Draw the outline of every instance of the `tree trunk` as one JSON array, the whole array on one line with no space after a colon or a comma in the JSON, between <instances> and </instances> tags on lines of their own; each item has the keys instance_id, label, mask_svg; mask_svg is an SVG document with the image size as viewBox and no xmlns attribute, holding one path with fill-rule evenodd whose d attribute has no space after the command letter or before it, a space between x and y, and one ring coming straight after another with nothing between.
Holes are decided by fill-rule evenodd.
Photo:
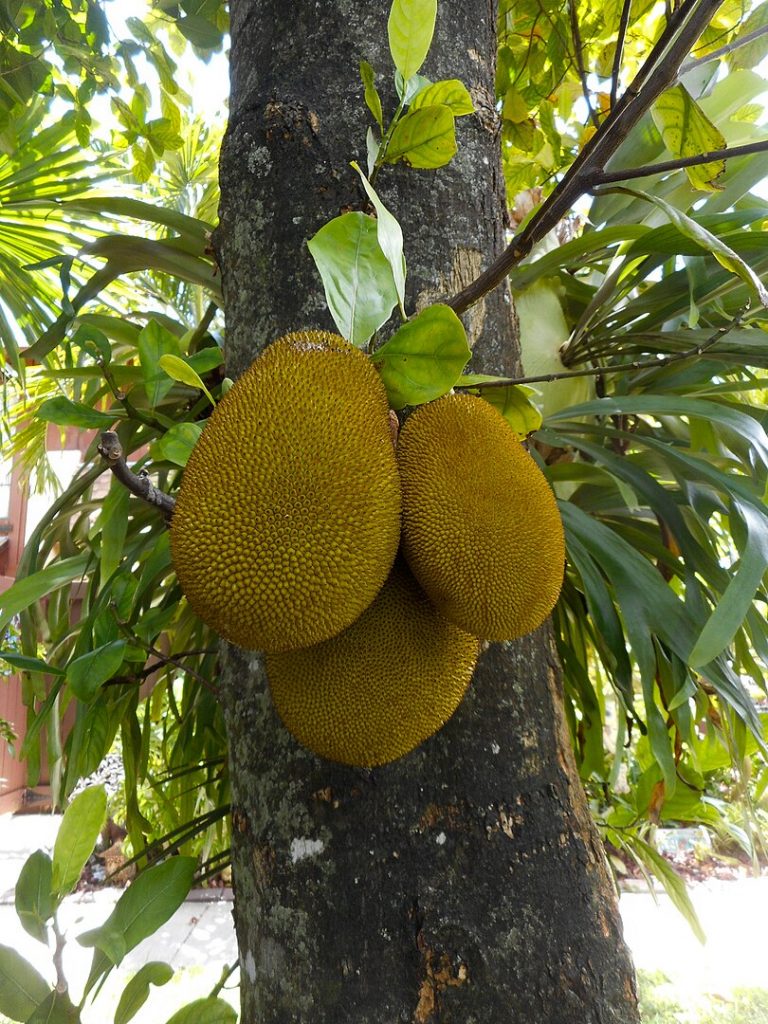
<instances>
[{"instance_id":1,"label":"tree trunk","mask_svg":"<svg viewBox=\"0 0 768 1024\"><path fill-rule=\"evenodd\" d=\"M467 697L444 729L410 755L370 772L321 761L300 747L282 727L271 705L260 655L225 648L221 687L229 737L233 800L233 858L244 1024L394 1024L398 1022L631 1024L638 1020L631 963L622 940L617 903L572 756L561 704L559 673L549 626L517 642L490 646L482 656ZM226 297L228 372L239 374L268 342L293 329L333 328L306 242L325 221L364 201L349 160L365 163L366 112L356 67L363 57L373 64L386 107L393 108L392 67L385 40L389 2L361 3L356 0L232 0L232 113L221 160L221 226L215 237ZM458 121L459 155L438 172L386 168L376 186L404 227L409 274L408 310L451 294L475 276L503 246L504 195L493 90L495 15L492 0L440 0L435 40L423 72L431 78L459 78L470 87L478 114ZM510 373L518 363L514 318L506 291L498 289L465 316L477 370Z\"/></svg>"}]
</instances>

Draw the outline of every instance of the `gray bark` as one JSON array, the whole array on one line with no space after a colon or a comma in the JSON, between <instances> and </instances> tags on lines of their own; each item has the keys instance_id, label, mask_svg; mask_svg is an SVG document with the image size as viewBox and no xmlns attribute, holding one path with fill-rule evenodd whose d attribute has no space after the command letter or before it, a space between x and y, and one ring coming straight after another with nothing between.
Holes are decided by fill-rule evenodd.
<instances>
[{"instance_id":1,"label":"gray bark","mask_svg":"<svg viewBox=\"0 0 768 1024\"><path fill-rule=\"evenodd\" d=\"M354 770L315 758L288 736L271 707L261 656L226 647L220 684L229 738L233 799L233 869L245 1024L392 1024L399 1022L632 1024L638 1020L633 975L600 842L592 826L564 724L558 666L548 626L516 643L491 645L482 656L467 698L445 728L412 754L374 771ZM348 160L363 162L367 117L356 67L362 57L374 64L385 103L392 109L391 67L386 41L388 3L351 0L232 0L232 115L221 160L221 226L215 239L226 297L228 369L236 376L267 342L293 329L333 328L306 242L327 219L365 202ZM492 94L495 23L493 3L441 0L435 41L423 72L431 78L460 78L471 88L479 114L458 121L459 155L449 167L433 172L388 168L379 178L379 192L404 226L409 272L408 310L454 293L503 248L504 195ZM518 363L514 318L505 290L498 289L465 316L477 370L511 373Z\"/></svg>"}]
</instances>

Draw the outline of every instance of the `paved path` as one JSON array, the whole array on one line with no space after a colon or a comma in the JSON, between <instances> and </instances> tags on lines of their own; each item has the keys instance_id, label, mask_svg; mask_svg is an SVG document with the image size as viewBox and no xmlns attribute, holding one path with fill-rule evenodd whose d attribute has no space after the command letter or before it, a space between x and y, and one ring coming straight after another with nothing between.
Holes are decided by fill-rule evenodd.
<instances>
[{"instance_id":1,"label":"paved path","mask_svg":"<svg viewBox=\"0 0 768 1024\"><path fill-rule=\"evenodd\" d=\"M625 934L638 968L648 971L662 970L682 993L725 995L734 987L768 987L768 967L765 956L765 923L768 919L768 878L728 882L715 882L692 886L690 892L709 940L702 946L677 910L664 895L656 903L648 893L626 893L620 898ZM172 983L152 991L149 1000L134 1019L136 1024L163 1024L181 1004L206 995L220 977L223 966L237 959L230 902L186 902L158 933L141 943L114 973L85 1019L90 1024L111 1020L123 984L143 963L157 959L171 964L178 972ZM13 887L25 858L36 848L51 850L60 818L40 815L0 816L0 941L19 950L46 976L53 977L46 949L21 929L13 903ZM66 899L59 916L68 939L64 964L74 994L81 992L92 954L75 943L74 936L101 923L109 913L120 891L107 890ZM222 994L237 1006L237 990Z\"/></svg>"}]
</instances>

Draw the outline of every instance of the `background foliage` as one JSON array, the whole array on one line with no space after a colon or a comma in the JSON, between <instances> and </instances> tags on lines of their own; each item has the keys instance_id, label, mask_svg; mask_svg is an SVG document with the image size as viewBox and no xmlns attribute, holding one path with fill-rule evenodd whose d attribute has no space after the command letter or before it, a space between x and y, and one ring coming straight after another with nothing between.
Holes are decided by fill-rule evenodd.
<instances>
[{"instance_id":1,"label":"background foliage","mask_svg":"<svg viewBox=\"0 0 768 1024\"><path fill-rule=\"evenodd\" d=\"M119 739L125 770L124 798L116 803L136 855L177 847L198 856L201 876L226 864L226 741L216 699L216 639L185 605L170 563L167 533L158 514L104 477L94 434L114 426L133 465L171 493L212 406L221 393L223 326L219 282L207 243L216 218L219 131L195 120L193 104L177 83L176 62L187 43L202 60L222 44L227 19L218 3L158 4L147 18L128 18L129 39L111 37L97 3L56 3L0 4L4 53L13 73L0 78L4 119L0 125L0 329L3 335L6 445L36 480L46 481L45 437L48 423L94 432L86 463L29 539L16 584L2 599L1 628L19 622L20 650L5 650L7 663L23 672L29 727L22 749L34 784L45 744L57 798L62 803ZM762 162L758 154L644 177L637 187L599 184L512 273L526 370L531 376L584 372L527 389L513 384L482 391L508 411L523 434L538 426L532 442L561 502L569 553L566 583L555 617L573 745L596 819L613 847L661 878L682 910L692 915L684 890L652 844L658 823L702 823L729 849L759 863L766 815L766 569L768 565L765 308L759 280L768 267L767 205L758 192ZM509 2L501 3L497 106L507 187L515 225L529 223L559 178L604 121L667 23L663 5ZM625 138L607 171L756 141L762 137L764 79L756 68L768 49L768 33L739 46L767 23L764 7L725 2L691 54L685 75ZM416 65L398 73L399 110L385 119L375 82L393 69L361 68L361 93L371 113L366 198L377 205L373 182L386 163L450 160L455 117L469 116L465 94L421 77ZM316 235L313 251L331 302L334 266L324 274L323 251L336 252L348 231L363 233L381 273L392 273L388 308L359 329L361 344L402 304L407 245L379 206L376 229L362 211L331 222L327 251ZM439 306L425 320L400 330L379 355L386 376L409 337L426 353ZM460 338L439 386L483 387L485 382L463 378ZM85 107L100 92L111 98L104 123L93 123ZM418 135L427 116L440 125L437 149ZM152 95L136 62L157 76Z\"/></svg>"}]
</instances>

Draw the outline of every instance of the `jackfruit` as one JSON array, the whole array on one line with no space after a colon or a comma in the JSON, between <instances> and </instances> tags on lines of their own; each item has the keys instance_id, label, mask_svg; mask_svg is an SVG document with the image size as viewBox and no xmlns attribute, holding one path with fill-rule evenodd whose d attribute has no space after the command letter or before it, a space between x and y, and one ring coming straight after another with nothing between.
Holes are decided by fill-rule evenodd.
<instances>
[{"instance_id":1,"label":"jackfruit","mask_svg":"<svg viewBox=\"0 0 768 1024\"><path fill-rule=\"evenodd\" d=\"M562 583L565 555L563 529L555 498L539 468L498 411L480 397L453 393L419 408L405 423L396 448L403 492L403 550L415 577L442 615L467 632L487 640L508 640L522 636L541 624L555 605Z\"/></svg>"},{"instance_id":2,"label":"jackfruit","mask_svg":"<svg viewBox=\"0 0 768 1024\"><path fill-rule=\"evenodd\" d=\"M182 590L198 615L225 638L245 648L278 651L313 645L344 630L369 606L386 579L396 555L400 529L400 487L390 432L386 392L367 355L334 334L311 331L286 335L269 346L223 397L193 450L186 467L171 526L171 552Z\"/></svg>"},{"instance_id":3,"label":"jackfruit","mask_svg":"<svg viewBox=\"0 0 768 1024\"><path fill-rule=\"evenodd\" d=\"M349 765L369 767L387 763L407 753L438 730L456 710L468 686L477 657L478 641L440 616L414 580L406 565L398 558L390 576L371 606L346 631L320 644L300 650L267 655L266 668L274 705L285 726L301 744L323 757Z\"/></svg>"}]
</instances>

